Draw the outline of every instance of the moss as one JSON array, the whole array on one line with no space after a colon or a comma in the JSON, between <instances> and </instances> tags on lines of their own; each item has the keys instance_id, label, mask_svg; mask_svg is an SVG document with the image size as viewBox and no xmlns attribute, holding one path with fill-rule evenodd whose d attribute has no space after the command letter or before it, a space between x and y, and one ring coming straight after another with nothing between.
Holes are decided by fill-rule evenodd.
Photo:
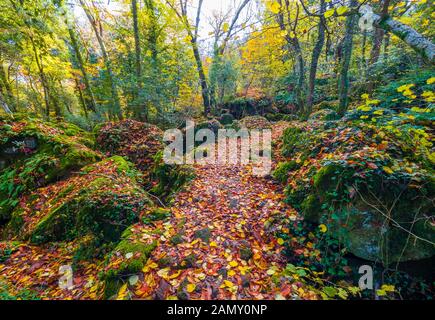
<instances>
[{"instance_id":1,"label":"moss","mask_svg":"<svg viewBox=\"0 0 435 320\"><path fill-rule=\"evenodd\" d=\"M154 164L151 171L151 177L158 182L151 190L151 193L155 195L164 199L168 200L186 184L194 178L194 172L192 168L186 165L174 165L166 164L163 160L163 153L159 152L154 159Z\"/></svg>"},{"instance_id":2,"label":"moss","mask_svg":"<svg viewBox=\"0 0 435 320\"><path fill-rule=\"evenodd\" d=\"M309 194L302 203L301 206L302 211L304 215L304 218L309 221L312 222L318 223L322 215L321 204L316 195Z\"/></svg>"},{"instance_id":3,"label":"moss","mask_svg":"<svg viewBox=\"0 0 435 320\"><path fill-rule=\"evenodd\" d=\"M211 235L211 230L209 228L205 228L203 229L197 230L194 232L194 236L197 238L201 239L203 241L208 243L212 234Z\"/></svg>"},{"instance_id":4,"label":"moss","mask_svg":"<svg viewBox=\"0 0 435 320\"><path fill-rule=\"evenodd\" d=\"M282 183L285 183L287 180L289 171L292 171L300 167L300 164L293 160L286 162L279 162L277 166L273 173L273 177L277 180Z\"/></svg>"},{"instance_id":5,"label":"moss","mask_svg":"<svg viewBox=\"0 0 435 320\"><path fill-rule=\"evenodd\" d=\"M183 243L184 241L182 234L179 233L179 234L174 235L170 240L170 241L172 244L177 245Z\"/></svg>"},{"instance_id":6,"label":"moss","mask_svg":"<svg viewBox=\"0 0 435 320\"><path fill-rule=\"evenodd\" d=\"M336 186L338 182L337 180L337 176L339 176L340 171L341 171L339 166L332 164L334 165L328 165L321 168L313 177L313 183L314 187L318 189L320 191L326 191Z\"/></svg>"},{"instance_id":7,"label":"moss","mask_svg":"<svg viewBox=\"0 0 435 320\"><path fill-rule=\"evenodd\" d=\"M61 122L57 123L45 122L19 115L13 118L6 118L6 128L0 130L0 157L5 157L6 161L5 167L0 174L0 220L7 221L21 196L48 184L64 178L74 171L78 170L84 166L97 161L101 158L101 154L89 148L94 144L90 134L73 125ZM18 141L22 147L16 150L14 154L6 154L5 150L15 145ZM14 129L9 131L8 127Z\"/></svg>"},{"instance_id":8,"label":"moss","mask_svg":"<svg viewBox=\"0 0 435 320\"><path fill-rule=\"evenodd\" d=\"M234 121L234 117L233 115L228 113L223 113L225 114L222 114L219 120L220 123L225 126L225 125L229 125Z\"/></svg>"},{"instance_id":9,"label":"moss","mask_svg":"<svg viewBox=\"0 0 435 320\"><path fill-rule=\"evenodd\" d=\"M136 180L128 176L126 171L133 173L132 165L120 157L113 157L83 169L80 175L71 177L64 183L50 185L42 193L44 197L42 202L40 192L35 192L36 198L34 197L13 213L13 218L6 228L6 232L11 235L16 234L25 239L29 239L33 243L38 244L55 241L71 240L89 234L96 236L103 242L113 242L119 239L126 226L138 222L140 211L153 204ZM158 214L164 214L160 210Z\"/></svg>"}]
</instances>

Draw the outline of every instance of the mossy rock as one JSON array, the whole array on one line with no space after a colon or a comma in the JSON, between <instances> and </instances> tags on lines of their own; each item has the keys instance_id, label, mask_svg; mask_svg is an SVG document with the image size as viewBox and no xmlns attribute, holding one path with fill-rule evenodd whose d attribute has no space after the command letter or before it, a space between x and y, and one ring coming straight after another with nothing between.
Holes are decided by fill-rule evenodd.
<instances>
[{"instance_id":1,"label":"mossy rock","mask_svg":"<svg viewBox=\"0 0 435 320\"><path fill-rule=\"evenodd\" d=\"M91 149L94 144L92 140L92 135L73 125L61 122L56 123L44 122L40 120L20 116L12 118L8 117L0 119L0 157L6 159L3 168L0 172L0 224L9 220L12 211L18 203L20 197L38 188L59 180L88 164L101 160L101 154Z\"/></svg>"},{"instance_id":2,"label":"mossy rock","mask_svg":"<svg viewBox=\"0 0 435 320\"><path fill-rule=\"evenodd\" d=\"M212 234L210 229L208 228L203 228L205 229L196 230L194 233L195 238L198 238L207 243L210 241L210 238Z\"/></svg>"},{"instance_id":3,"label":"mossy rock","mask_svg":"<svg viewBox=\"0 0 435 320\"><path fill-rule=\"evenodd\" d=\"M219 120L220 123L225 126L228 125L232 124L232 123L235 119L233 115L229 113L225 113L223 114L222 114Z\"/></svg>"},{"instance_id":4,"label":"mossy rock","mask_svg":"<svg viewBox=\"0 0 435 320\"><path fill-rule=\"evenodd\" d=\"M157 241L151 238L147 239L143 239L143 232L134 232L135 226L131 226L125 230L120 241L113 250L106 256L105 267L99 278L104 282L104 295L106 299L113 297L118 291L121 285L125 282L126 278L132 275L140 273L149 259L149 257L157 245Z\"/></svg>"},{"instance_id":5,"label":"mossy rock","mask_svg":"<svg viewBox=\"0 0 435 320\"><path fill-rule=\"evenodd\" d=\"M140 212L152 206L152 202L134 177L139 174L134 167L121 157L116 156L86 167L78 174L63 181L38 190L23 201L21 205L13 212L11 222L6 226L5 233L8 237L17 237L28 240L36 244L54 241L72 240L85 235L91 234L101 239L105 242L113 242L118 240L125 227L138 221Z\"/></svg>"},{"instance_id":6,"label":"mossy rock","mask_svg":"<svg viewBox=\"0 0 435 320\"><path fill-rule=\"evenodd\" d=\"M154 156L164 148L163 139L163 131L154 125L129 119L117 122L109 122L100 127L95 129L97 138L96 139L98 148L112 156L117 155L125 157L147 176L152 165Z\"/></svg>"},{"instance_id":7,"label":"mossy rock","mask_svg":"<svg viewBox=\"0 0 435 320\"><path fill-rule=\"evenodd\" d=\"M292 161L282 162L278 163L272 175L277 180L282 183L283 183L287 182L289 170L290 171L294 170L300 167L300 163L298 163L294 160L290 160Z\"/></svg>"},{"instance_id":8,"label":"mossy rock","mask_svg":"<svg viewBox=\"0 0 435 320\"><path fill-rule=\"evenodd\" d=\"M151 169L150 178L157 182L151 189L151 193L155 195L163 200L169 201L174 194L179 191L189 182L194 178L194 172L191 166L186 165L168 164L164 162L163 157L163 152L158 152L154 158L154 163Z\"/></svg>"},{"instance_id":9,"label":"mossy rock","mask_svg":"<svg viewBox=\"0 0 435 320\"><path fill-rule=\"evenodd\" d=\"M301 205L301 209L306 220L312 222L316 222L318 223L322 215L321 203L317 197L317 196L310 194L305 199L302 203Z\"/></svg>"}]
</instances>

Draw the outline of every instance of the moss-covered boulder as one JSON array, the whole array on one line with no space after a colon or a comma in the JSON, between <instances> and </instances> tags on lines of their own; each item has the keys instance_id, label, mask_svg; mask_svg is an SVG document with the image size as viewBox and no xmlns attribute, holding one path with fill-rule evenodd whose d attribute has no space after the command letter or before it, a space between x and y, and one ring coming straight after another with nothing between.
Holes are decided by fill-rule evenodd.
<instances>
[{"instance_id":1,"label":"moss-covered boulder","mask_svg":"<svg viewBox=\"0 0 435 320\"><path fill-rule=\"evenodd\" d=\"M216 139L217 138L219 129L221 129L224 127L223 126L218 120L214 119L210 119L210 120L203 121L196 124L195 125L195 135L199 130L204 129L208 129L212 131L215 135Z\"/></svg>"},{"instance_id":2,"label":"moss-covered boulder","mask_svg":"<svg viewBox=\"0 0 435 320\"><path fill-rule=\"evenodd\" d=\"M127 280L132 277L137 277L137 275L142 273L150 255L156 247L161 236L161 230L155 227L151 224L138 223L127 228L124 232L120 241L114 249L106 256L105 265L100 277L104 285L104 292L105 298L112 298L118 291L121 285ZM148 211L145 216L151 219L165 220L169 216L158 214L167 210L157 208Z\"/></svg>"},{"instance_id":3,"label":"moss-covered boulder","mask_svg":"<svg viewBox=\"0 0 435 320\"><path fill-rule=\"evenodd\" d=\"M151 168L150 178L155 182L150 192L152 193L160 198L165 199L169 199L177 192L182 189L184 185L193 179L194 175L194 171L192 167L187 165L168 164L164 162L163 156L163 152L160 152L155 155L153 164Z\"/></svg>"},{"instance_id":4,"label":"moss-covered boulder","mask_svg":"<svg viewBox=\"0 0 435 320\"><path fill-rule=\"evenodd\" d=\"M119 155L125 157L136 165L138 169L147 175L152 164L155 155L163 149L163 131L156 126L138 121L128 119L118 122L110 122L105 124L96 130L96 136L97 146L103 151L111 155Z\"/></svg>"},{"instance_id":5,"label":"moss-covered boulder","mask_svg":"<svg viewBox=\"0 0 435 320\"><path fill-rule=\"evenodd\" d=\"M121 157L116 156L85 167L77 174L67 179L37 190L21 199L20 204L12 214L12 218L6 227L5 234L9 239L19 239L28 240L32 243L37 244L53 241L67 241L91 234L105 242L116 242L126 227L138 221L141 212L152 206L152 203L136 178L140 175L132 165Z\"/></svg>"},{"instance_id":6,"label":"moss-covered boulder","mask_svg":"<svg viewBox=\"0 0 435 320\"><path fill-rule=\"evenodd\" d=\"M411 122L412 118L405 115L385 115L374 124L361 121L339 121L331 125L326 122L305 122L284 131L282 152L288 161L278 165L274 175L286 184L287 202L302 213L306 220L328 225L328 232L350 251L357 256L368 260L381 261L386 265L399 261L419 260L435 255L435 230L433 218L433 197L435 189L433 146L429 141L433 140L431 129Z\"/></svg>"},{"instance_id":7,"label":"moss-covered boulder","mask_svg":"<svg viewBox=\"0 0 435 320\"><path fill-rule=\"evenodd\" d=\"M233 115L229 113L223 113L220 118L219 121L222 125L227 126L225 125L230 125L235 119Z\"/></svg>"},{"instance_id":8,"label":"moss-covered boulder","mask_svg":"<svg viewBox=\"0 0 435 320\"><path fill-rule=\"evenodd\" d=\"M0 223L8 221L11 212L18 203L21 196L47 184L58 180L64 177L86 165L97 161L101 158L101 154L91 149L94 143L90 134L71 124L60 122L55 123L47 122L18 115L13 117L0 117Z\"/></svg>"}]
</instances>

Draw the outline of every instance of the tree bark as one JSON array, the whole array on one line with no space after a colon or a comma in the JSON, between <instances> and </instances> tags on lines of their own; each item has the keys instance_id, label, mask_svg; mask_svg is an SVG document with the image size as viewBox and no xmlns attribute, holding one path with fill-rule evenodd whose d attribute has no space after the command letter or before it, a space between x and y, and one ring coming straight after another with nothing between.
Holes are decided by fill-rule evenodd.
<instances>
[{"instance_id":1,"label":"tree bark","mask_svg":"<svg viewBox=\"0 0 435 320\"><path fill-rule=\"evenodd\" d=\"M134 35L135 55L136 80L136 87L134 91L133 104L134 104L133 111L136 118L146 120L147 116L146 115L146 109L144 117L142 115L141 108L142 104L139 99L140 95L140 91L142 87L142 74L141 55L140 36L139 32L138 15L137 0L132 0L131 4L132 8L133 26Z\"/></svg>"},{"instance_id":2,"label":"tree bark","mask_svg":"<svg viewBox=\"0 0 435 320\"><path fill-rule=\"evenodd\" d=\"M14 98L11 86L8 79L8 76L3 65L3 62L0 61L0 92L3 96L3 100L6 104L6 101L9 109L10 107L10 111L15 112L16 112L16 106L15 108Z\"/></svg>"},{"instance_id":3,"label":"tree bark","mask_svg":"<svg viewBox=\"0 0 435 320\"><path fill-rule=\"evenodd\" d=\"M338 112L342 117L346 111L348 107L349 78L348 73L351 59L353 44L353 34L355 29L357 17L353 14L346 17L346 23L345 34L343 42L342 51L342 56L340 68L339 85L338 91L339 95L339 105ZM358 4L358 0L350 0L350 7L354 7Z\"/></svg>"},{"instance_id":4,"label":"tree bark","mask_svg":"<svg viewBox=\"0 0 435 320\"><path fill-rule=\"evenodd\" d=\"M323 16L319 18L318 31L318 37L312 54L310 70L309 77L309 83L305 114L308 116L311 112L314 98L315 82L317 71L319 57L320 57L325 40L325 24L326 22ZM320 9L319 14L322 16L326 9L325 0L320 0Z\"/></svg>"},{"instance_id":5,"label":"tree bark","mask_svg":"<svg viewBox=\"0 0 435 320\"><path fill-rule=\"evenodd\" d=\"M77 61L80 70L82 74L83 81L85 85L85 90L86 94L82 94L85 102L85 107L90 110L96 113L96 104L95 99L92 88L90 84L89 78L85 68L83 57L82 57L75 32L69 25L67 21L69 36L70 36L71 44L73 48Z\"/></svg>"},{"instance_id":6,"label":"tree bark","mask_svg":"<svg viewBox=\"0 0 435 320\"><path fill-rule=\"evenodd\" d=\"M377 14L374 14L374 25L379 28L383 29L385 31L393 33L395 35L410 46L414 50L422 56L425 60L431 64L435 64L435 46L432 41L426 38L420 34L412 28L400 22L395 20L388 16L383 17Z\"/></svg>"}]
</instances>

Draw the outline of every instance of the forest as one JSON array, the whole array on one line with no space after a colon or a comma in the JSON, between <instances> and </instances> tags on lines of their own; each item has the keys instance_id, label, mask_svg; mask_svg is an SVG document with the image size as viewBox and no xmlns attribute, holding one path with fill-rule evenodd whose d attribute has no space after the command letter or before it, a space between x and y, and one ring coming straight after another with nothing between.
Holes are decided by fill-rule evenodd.
<instances>
[{"instance_id":1,"label":"forest","mask_svg":"<svg viewBox=\"0 0 435 320\"><path fill-rule=\"evenodd\" d=\"M423 300L435 298L435 151L433 143L435 116L435 5L429 0L0 0L0 300ZM182 137L207 131L213 133L213 141L196 140L190 151L187 145L180 157L185 160L190 152L210 154L224 129L234 132L261 132L262 137L271 134L270 148L263 143L257 157L271 156L271 172L255 176L253 163L170 163L166 161L167 133L176 128ZM244 136L235 138L235 145L243 144Z\"/></svg>"}]
</instances>

